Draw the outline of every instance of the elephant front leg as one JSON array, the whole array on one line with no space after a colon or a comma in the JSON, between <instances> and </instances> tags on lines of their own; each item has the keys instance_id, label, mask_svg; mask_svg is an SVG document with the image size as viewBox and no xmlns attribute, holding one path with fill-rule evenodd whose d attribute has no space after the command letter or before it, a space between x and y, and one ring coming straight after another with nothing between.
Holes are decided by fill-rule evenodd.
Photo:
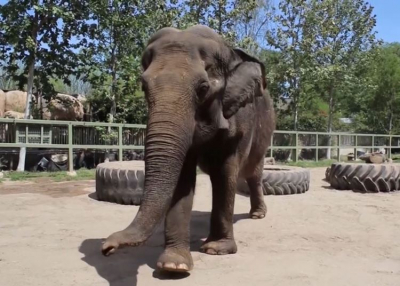
<instances>
[{"instance_id":1,"label":"elephant front leg","mask_svg":"<svg viewBox=\"0 0 400 286\"><path fill-rule=\"evenodd\" d=\"M193 269L193 260L190 251L190 223L196 179L196 163L193 159L190 161L186 161L183 167L178 184L165 220L165 249L158 260L157 267L163 271L178 272L186 272Z\"/></svg>"},{"instance_id":2,"label":"elephant front leg","mask_svg":"<svg viewBox=\"0 0 400 286\"><path fill-rule=\"evenodd\" d=\"M237 246L234 239L233 226L233 218L235 197L237 185L238 173L238 164L236 164L236 158L232 158L219 170L210 172L210 177L212 184L212 190L213 196L211 220L210 233L208 238L200 249L207 254L216 255L233 254L237 252Z\"/></svg>"}]
</instances>

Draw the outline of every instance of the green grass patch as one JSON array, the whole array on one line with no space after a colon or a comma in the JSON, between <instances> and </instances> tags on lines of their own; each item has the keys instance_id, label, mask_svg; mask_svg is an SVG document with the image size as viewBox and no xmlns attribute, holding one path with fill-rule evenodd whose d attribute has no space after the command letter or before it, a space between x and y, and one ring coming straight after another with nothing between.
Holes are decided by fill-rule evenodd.
<instances>
[{"instance_id":1,"label":"green grass patch","mask_svg":"<svg viewBox=\"0 0 400 286\"><path fill-rule=\"evenodd\" d=\"M337 160L319 160L318 162L314 161L302 161L285 163L277 162L278 165L294 166L298 167L309 168L326 167L330 167L331 165L332 164L337 162ZM340 162L347 163L345 162L352 163L357 163L362 164L366 162L361 160L355 161L349 161L343 160ZM400 158L395 158L394 160L393 158L393 163L400 163Z\"/></svg>"},{"instance_id":2,"label":"green grass patch","mask_svg":"<svg viewBox=\"0 0 400 286\"><path fill-rule=\"evenodd\" d=\"M331 166L332 163L336 163L338 161L336 160L321 160L317 162L315 161L303 161L284 163L281 165L293 166L307 168L327 167ZM279 162L278 164L280 164Z\"/></svg>"},{"instance_id":3,"label":"green grass patch","mask_svg":"<svg viewBox=\"0 0 400 286\"><path fill-rule=\"evenodd\" d=\"M400 160L400 154L392 154L392 159L395 160Z\"/></svg>"},{"instance_id":4,"label":"green grass patch","mask_svg":"<svg viewBox=\"0 0 400 286\"><path fill-rule=\"evenodd\" d=\"M68 173L64 171L58 172L18 172L14 171L10 172L5 172L3 180L20 181L33 180L44 179L48 179L52 181L65 181L86 180L90 180L95 179L95 175L96 169L87 170L89 169L82 169L76 170L77 176L70 176L66 174Z\"/></svg>"}]
</instances>

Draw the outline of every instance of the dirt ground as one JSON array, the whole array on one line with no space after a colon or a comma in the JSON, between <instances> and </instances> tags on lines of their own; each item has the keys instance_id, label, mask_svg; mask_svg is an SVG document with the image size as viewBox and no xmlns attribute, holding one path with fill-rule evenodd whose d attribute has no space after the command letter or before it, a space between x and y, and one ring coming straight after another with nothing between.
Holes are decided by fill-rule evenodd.
<instances>
[{"instance_id":1,"label":"dirt ground","mask_svg":"<svg viewBox=\"0 0 400 286\"><path fill-rule=\"evenodd\" d=\"M162 250L163 238L161 227L146 245L138 248L121 249L111 257L103 257L100 252L101 241L111 233L124 228L131 222L138 208L102 202L93 199L94 181L59 183L4 183L0 185L0 285L9 286L36 285L40 286L93 285L129 286L134 285L241 285L293 285L297 286L324 285L400 286L400 194L363 194L329 189L328 184L323 180L325 167L311 170L312 183L308 193L289 196L267 196L268 214L264 220L248 220L249 198L236 195L234 232L238 247L238 254L223 256L211 256L197 252L201 242L208 234L209 214L211 206L211 194L209 178L199 174L192 221L192 251L195 267L188 277L165 277L155 271L156 261Z\"/></svg>"}]
</instances>

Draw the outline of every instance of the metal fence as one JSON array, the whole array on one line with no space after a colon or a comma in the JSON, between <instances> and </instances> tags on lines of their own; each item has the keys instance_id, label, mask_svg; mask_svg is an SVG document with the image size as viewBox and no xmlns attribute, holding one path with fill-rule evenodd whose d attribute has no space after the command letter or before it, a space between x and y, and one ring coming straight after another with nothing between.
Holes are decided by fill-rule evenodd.
<instances>
[{"instance_id":1,"label":"metal fence","mask_svg":"<svg viewBox=\"0 0 400 286\"><path fill-rule=\"evenodd\" d=\"M277 131L274 132L269 151L270 156L279 156L279 151L285 157L292 155L294 162L302 158L306 159L310 157L310 151L313 158L317 161L325 156L328 149L331 149L331 157L341 161L343 157L352 154L355 156L362 150L367 151L373 151L381 149L385 150L390 159L392 156L393 152L400 152L400 135L366 134L360 134L337 132L328 133L320 132L288 131Z\"/></svg>"},{"instance_id":2,"label":"metal fence","mask_svg":"<svg viewBox=\"0 0 400 286\"><path fill-rule=\"evenodd\" d=\"M118 150L118 160L123 160L123 151L128 149L133 150L144 150L144 145L146 125L134 124L118 124L91 122L79 122L40 120L2 119L0 121L0 148L15 148L24 147L31 148L64 149L68 150L68 158L73 158L73 149L89 149ZM400 135L361 134L290 131L275 131L268 153L278 159L286 160L290 155L294 161L301 159L308 159L319 160L326 156L327 149L331 149L331 157L341 161L341 154L352 152L357 155L357 149L372 150L383 148L387 151L388 157L392 156L393 151L400 151ZM73 171L73 160L68 160L69 171Z\"/></svg>"},{"instance_id":3,"label":"metal fence","mask_svg":"<svg viewBox=\"0 0 400 286\"><path fill-rule=\"evenodd\" d=\"M34 148L61 149L68 149L68 158L73 158L73 149L93 149L118 150L118 159L122 161L122 154L124 149L137 150L144 150L144 145L146 125L134 124L114 124L108 123L64 121L36 120L10 119L0 119L0 148L17 148L21 147ZM73 160L68 160L68 167L71 172L73 169Z\"/></svg>"}]
</instances>

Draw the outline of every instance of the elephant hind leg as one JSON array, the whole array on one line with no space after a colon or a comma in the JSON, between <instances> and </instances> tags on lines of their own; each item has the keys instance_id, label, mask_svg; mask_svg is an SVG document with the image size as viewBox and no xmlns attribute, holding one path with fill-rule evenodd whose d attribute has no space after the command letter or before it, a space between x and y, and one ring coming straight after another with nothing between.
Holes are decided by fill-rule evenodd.
<instances>
[{"instance_id":1,"label":"elephant hind leg","mask_svg":"<svg viewBox=\"0 0 400 286\"><path fill-rule=\"evenodd\" d=\"M262 181L261 183L264 161L264 157L257 166L254 171L252 176L246 178L249 187L250 195L250 200L251 204L250 217L253 219L261 219L265 217L267 212L267 207L264 201L264 196L262 186Z\"/></svg>"}]
</instances>

